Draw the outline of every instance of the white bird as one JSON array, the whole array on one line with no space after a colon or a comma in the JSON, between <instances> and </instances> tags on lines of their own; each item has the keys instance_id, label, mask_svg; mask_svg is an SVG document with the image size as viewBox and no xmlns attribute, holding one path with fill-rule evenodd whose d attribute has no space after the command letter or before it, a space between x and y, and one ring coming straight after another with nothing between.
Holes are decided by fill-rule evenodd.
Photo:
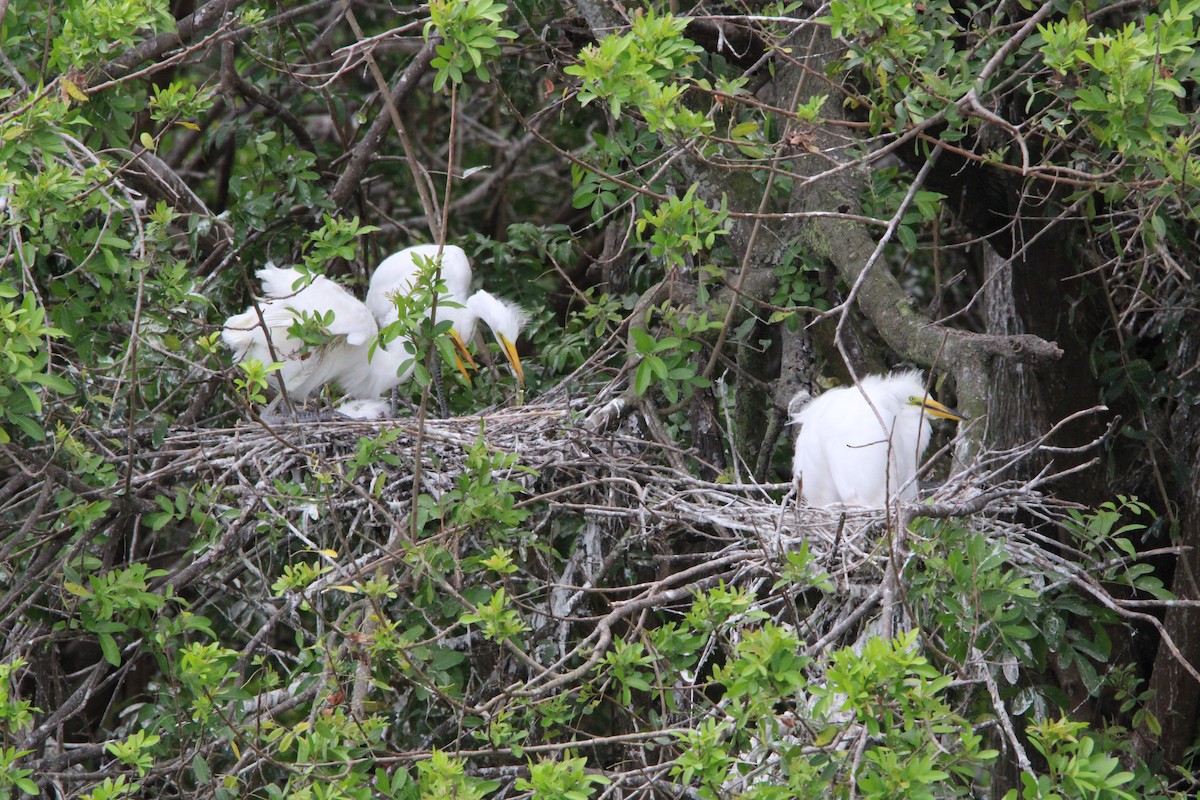
<instances>
[{"instance_id":1,"label":"white bird","mask_svg":"<svg viewBox=\"0 0 1200 800\"><path fill-rule=\"evenodd\" d=\"M441 277L446 289L438 298L437 319L451 321L451 331L456 346L467 363L474 365L464 343L473 340L478 320L483 320L491 329L520 384L524 386L524 375L515 344L520 331L527 320L527 315L518 305L481 290L471 294L472 268L464 251L456 245L416 245L390 255L376 269L371 277L366 303L381 328L399 318L393 296L413 292L420 268L416 258L435 260L441 252Z\"/></svg>"},{"instance_id":2,"label":"white bird","mask_svg":"<svg viewBox=\"0 0 1200 800\"><path fill-rule=\"evenodd\" d=\"M800 483L802 497L812 506L846 505L875 508L884 507L890 499L914 500L917 495L916 474L919 461L930 441L931 427L926 415L962 421L966 418L926 395L923 377L919 371L904 371L885 376L867 376L857 385L827 391L792 412L792 423L800 426L796 439L793 467L794 479Z\"/></svg>"},{"instance_id":3,"label":"white bird","mask_svg":"<svg viewBox=\"0 0 1200 800\"><path fill-rule=\"evenodd\" d=\"M337 383L348 396L360 400L374 400L406 378L412 370L412 363L402 374L399 367L411 357L402 352L382 346L372 347L378 336L378 325L366 306L337 283L323 276L318 276L305 286L300 271L268 265L257 272L266 300L258 305L263 318L253 306L227 320L221 336L238 361L257 359L267 364L277 360L283 365L275 374L293 400L304 400L326 383ZM331 340L316 346L308 346L287 332L291 325L305 314L329 317L326 329Z\"/></svg>"},{"instance_id":4,"label":"white bird","mask_svg":"<svg viewBox=\"0 0 1200 800\"><path fill-rule=\"evenodd\" d=\"M464 305L469 293L473 270L463 249L454 245L446 245L440 248L436 245L418 245L404 249L385 258L376 268L371 277L365 304L381 327L396 320L398 316L397 309L392 297L396 293L407 294L413 291L420 268L416 257L430 261L436 260L440 250L441 254L441 277L447 291L442 296Z\"/></svg>"},{"instance_id":5,"label":"white bird","mask_svg":"<svg viewBox=\"0 0 1200 800\"><path fill-rule=\"evenodd\" d=\"M525 383L522 365L515 344L521 331L528 320L528 313L514 302L495 296L484 290L478 290L467 298L463 308L446 308L446 316L464 341L471 341L474 337L478 321L482 320L491 330L521 386Z\"/></svg>"}]
</instances>

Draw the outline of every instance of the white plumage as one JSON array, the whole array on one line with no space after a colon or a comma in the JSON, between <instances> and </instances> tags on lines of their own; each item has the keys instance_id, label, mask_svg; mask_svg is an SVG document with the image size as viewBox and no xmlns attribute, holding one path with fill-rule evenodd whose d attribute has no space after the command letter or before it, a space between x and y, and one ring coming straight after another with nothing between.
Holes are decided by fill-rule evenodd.
<instances>
[{"instance_id":1,"label":"white plumage","mask_svg":"<svg viewBox=\"0 0 1200 800\"><path fill-rule=\"evenodd\" d=\"M793 411L792 423L799 425L793 462L794 478L801 483L802 497L813 506L844 505L881 508L891 499L915 500L917 493L916 474L919 461L930 440L931 428L927 415L963 421L963 416L926 396L922 373L908 370L886 376L868 376L857 385L830 390Z\"/></svg>"},{"instance_id":2,"label":"white plumage","mask_svg":"<svg viewBox=\"0 0 1200 800\"><path fill-rule=\"evenodd\" d=\"M257 272L265 299L260 305L263 325L254 306L226 321L221 337L239 361L256 359L268 364L278 359L283 367L272 375L283 384L292 400L304 400L326 383L337 383L349 397L364 400L376 399L408 376L411 366L402 375L397 372L408 356L381 346L370 350L378 335L378 323L365 305L337 283L323 276L318 276L305 286L300 271L268 265ZM323 316L333 312L326 330L332 339L323 345L306 348L301 341L289 335L288 328L305 312ZM274 359L268 344L268 334L274 349Z\"/></svg>"},{"instance_id":3,"label":"white plumage","mask_svg":"<svg viewBox=\"0 0 1200 800\"><path fill-rule=\"evenodd\" d=\"M395 294L407 295L413 291L419 270L417 258L432 260L437 258L439 247L435 245L417 245L400 251L385 258L373 272L365 304L381 327L397 320L397 309L391 297ZM464 251L456 245L446 245L440 249L442 254L441 274L446 290L442 296L462 305L466 303L472 278L472 268Z\"/></svg>"},{"instance_id":4,"label":"white plumage","mask_svg":"<svg viewBox=\"0 0 1200 800\"><path fill-rule=\"evenodd\" d=\"M456 344L466 360L471 361L464 344L473 339L478 321L482 320L493 332L520 383L524 384L523 371L515 344L519 334L527 319L525 312L516 304L496 297L483 290L470 294L472 267L464 251L454 244L441 247L441 276L446 290L438 297L437 320L450 320ZM417 258L435 260L440 248L435 245L417 245L400 251L386 258L372 274L366 304L381 327L391 324L398 316L393 296L397 294L406 295L413 291L419 270Z\"/></svg>"}]
</instances>

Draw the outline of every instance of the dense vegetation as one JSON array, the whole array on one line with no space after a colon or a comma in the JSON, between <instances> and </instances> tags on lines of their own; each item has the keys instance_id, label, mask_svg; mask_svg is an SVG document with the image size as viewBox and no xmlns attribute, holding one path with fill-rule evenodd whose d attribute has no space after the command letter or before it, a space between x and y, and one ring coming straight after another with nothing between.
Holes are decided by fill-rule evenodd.
<instances>
[{"instance_id":1,"label":"dense vegetation","mask_svg":"<svg viewBox=\"0 0 1200 800\"><path fill-rule=\"evenodd\" d=\"M608 0L433 0L425 6L372 0L0 0L0 633L0 793L69 797L360 798L604 797L795 798L1113 798L1194 796L1200 665L1200 333L1195 257L1200 203L1200 1L871 0L630 6ZM531 312L520 343L527 384L519 386L486 336L474 342L481 371L461 377L444 334L412 307L403 328L418 350L396 419L376 424L263 417L272 364L236 364L219 339L223 320L255 303L255 270L271 261L334 277L362 297L372 268L390 252L418 242L453 242L471 254L478 283ZM973 419L935 458L928 501L873 514L797 506L786 411L793 396L903 364L918 366Z\"/></svg>"}]
</instances>

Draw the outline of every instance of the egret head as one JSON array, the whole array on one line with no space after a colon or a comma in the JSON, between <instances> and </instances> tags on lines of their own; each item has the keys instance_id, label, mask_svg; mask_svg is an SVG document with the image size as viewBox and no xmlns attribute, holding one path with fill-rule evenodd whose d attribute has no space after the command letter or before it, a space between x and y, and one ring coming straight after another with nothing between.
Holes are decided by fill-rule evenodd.
<instances>
[{"instance_id":1,"label":"egret head","mask_svg":"<svg viewBox=\"0 0 1200 800\"><path fill-rule=\"evenodd\" d=\"M927 383L923 374L916 370L895 372L884 378L869 376L865 381L879 381L880 385L887 387L886 391L899 399L903 398L904 405L932 417L962 421L967 420L965 416L935 400L926 393Z\"/></svg>"},{"instance_id":2,"label":"egret head","mask_svg":"<svg viewBox=\"0 0 1200 800\"><path fill-rule=\"evenodd\" d=\"M468 300L466 306L472 327L470 332L472 336L474 319L480 319L490 327L521 386L525 383L522 368L515 343L528 318L528 314L517 304L494 296L483 290L475 292ZM463 337L467 338L466 332L459 330Z\"/></svg>"},{"instance_id":3,"label":"egret head","mask_svg":"<svg viewBox=\"0 0 1200 800\"><path fill-rule=\"evenodd\" d=\"M927 396L917 396L916 395L908 397L908 404L914 406L921 408L924 412L930 416L958 421L965 421L967 417L956 411Z\"/></svg>"}]
</instances>

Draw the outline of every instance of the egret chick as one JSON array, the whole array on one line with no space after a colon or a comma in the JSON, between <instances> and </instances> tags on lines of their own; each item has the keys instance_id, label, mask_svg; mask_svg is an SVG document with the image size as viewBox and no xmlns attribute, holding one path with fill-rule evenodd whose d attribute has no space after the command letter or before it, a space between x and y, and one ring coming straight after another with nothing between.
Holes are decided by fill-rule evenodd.
<instances>
[{"instance_id":1,"label":"egret chick","mask_svg":"<svg viewBox=\"0 0 1200 800\"><path fill-rule=\"evenodd\" d=\"M436 320L449 320L455 344L466 363L475 365L465 345L474 337L477 322L482 319L491 329L520 384L524 386L524 375L515 344L520 331L527 320L525 312L516 304L481 290L471 294L472 268L464 251L454 244L441 247L441 277L446 289L439 297ZM420 268L416 258L435 259L439 251L438 245L416 245L393 254L380 263L371 277L366 304L382 328L399 318L393 296L398 293L404 295L413 293Z\"/></svg>"},{"instance_id":2,"label":"egret chick","mask_svg":"<svg viewBox=\"0 0 1200 800\"><path fill-rule=\"evenodd\" d=\"M422 263L436 260L441 253L440 276L445 288L438 298L438 318L452 320L450 335L458 352L457 365L463 376L469 380L468 365L473 368L474 362L467 348L463 337L452 319L452 305L461 307L466 303L472 277L472 268L464 251L456 245L416 245L397 252L384 259L372 274L365 303L382 329L399 319L395 297L412 294L415 289Z\"/></svg>"},{"instance_id":3,"label":"egret chick","mask_svg":"<svg viewBox=\"0 0 1200 800\"><path fill-rule=\"evenodd\" d=\"M430 260L436 259L440 248L441 253L441 277L447 291L441 296L465 306L472 278L472 267L463 249L454 245L418 245L404 249L385 258L372 273L365 303L381 327L395 321L398 317L396 306L392 298L397 293L405 295L413 292L420 268L417 261L417 256Z\"/></svg>"},{"instance_id":4,"label":"egret chick","mask_svg":"<svg viewBox=\"0 0 1200 800\"><path fill-rule=\"evenodd\" d=\"M830 390L792 411L792 423L800 426L796 440L793 467L794 479L800 482L803 499L813 506L846 505L877 508L885 506L890 498L911 501L917 497L916 471L921 457L930 442L931 426L925 415L962 421L966 418L925 395L924 377L917 371L904 371L885 376L868 376L857 385Z\"/></svg>"},{"instance_id":5,"label":"egret chick","mask_svg":"<svg viewBox=\"0 0 1200 800\"><path fill-rule=\"evenodd\" d=\"M465 305L465 313L459 314L457 309L446 309L465 340L473 339L477 322L481 320L490 328L521 386L525 384L523 369L515 344L521 331L528 320L528 314L516 303L495 296L480 289L469 297Z\"/></svg>"},{"instance_id":6,"label":"egret chick","mask_svg":"<svg viewBox=\"0 0 1200 800\"><path fill-rule=\"evenodd\" d=\"M256 272L266 300L258 306L263 319L253 306L227 320L222 331L222 339L239 361L255 359L268 364L278 359L283 367L273 374L292 399L303 401L326 383L337 383L352 399L375 400L411 373L411 366L401 375L398 370L407 357L381 346L371 349L378 336L378 325L365 305L337 283L323 276L317 276L309 284L298 289L293 288L304 277L298 270L269 265ZM305 314L325 316L333 312L326 329L331 339L322 345L310 346L288 333L290 326Z\"/></svg>"}]
</instances>

